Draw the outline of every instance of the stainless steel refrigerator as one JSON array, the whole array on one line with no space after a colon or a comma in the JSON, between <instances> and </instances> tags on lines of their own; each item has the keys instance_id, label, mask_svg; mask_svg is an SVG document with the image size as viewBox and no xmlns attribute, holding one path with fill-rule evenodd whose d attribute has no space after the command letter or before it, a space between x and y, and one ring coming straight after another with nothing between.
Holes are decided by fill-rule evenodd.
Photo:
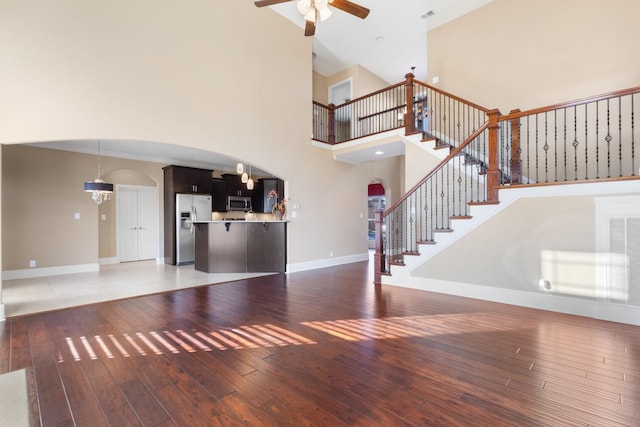
<instances>
[{"instance_id":1,"label":"stainless steel refrigerator","mask_svg":"<svg viewBox=\"0 0 640 427\"><path fill-rule=\"evenodd\" d=\"M212 197L205 195L181 194L176 194L176 265L190 264L195 262L195 228L192 222L194 221L211 220L212 208Z\"/></svg>"}]
</instances>

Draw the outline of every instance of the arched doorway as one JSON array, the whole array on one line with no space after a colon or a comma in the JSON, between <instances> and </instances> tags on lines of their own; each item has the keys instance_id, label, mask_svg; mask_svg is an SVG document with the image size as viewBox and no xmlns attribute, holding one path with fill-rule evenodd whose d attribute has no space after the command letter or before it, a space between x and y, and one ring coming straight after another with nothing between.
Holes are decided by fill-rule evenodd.
<instances>
[{"instance_id":1,"label":"arched doorway","mask_svg":"<svg viewBox=\"0 0 640 427\"><path fill-rule=\"evenodd\" d=\"M375 241L376 237L375 232L375 212L378 210L386 210L386 202L385 189L382 183L378 182L373 182L368 185L368 249L375 249Z\"/></svg>"}]
</instances>

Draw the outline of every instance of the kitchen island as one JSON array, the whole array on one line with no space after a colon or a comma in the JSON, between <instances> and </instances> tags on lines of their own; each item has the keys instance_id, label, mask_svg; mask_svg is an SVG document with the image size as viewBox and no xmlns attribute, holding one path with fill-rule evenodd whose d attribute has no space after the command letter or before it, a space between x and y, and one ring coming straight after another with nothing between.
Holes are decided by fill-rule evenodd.
<instances>
[{"instance_id":1,"label":"kitchen island","mask_svg":"<svg viewBox=\"0 0 640 427\"><path fill-rule=\"evenodd\" d=\"M221 220L217 221L194 221L195 231L195 270L211 273L275 272L285 272L286 266L286 221L231 221Z\"/></svg>"}]
</instances>

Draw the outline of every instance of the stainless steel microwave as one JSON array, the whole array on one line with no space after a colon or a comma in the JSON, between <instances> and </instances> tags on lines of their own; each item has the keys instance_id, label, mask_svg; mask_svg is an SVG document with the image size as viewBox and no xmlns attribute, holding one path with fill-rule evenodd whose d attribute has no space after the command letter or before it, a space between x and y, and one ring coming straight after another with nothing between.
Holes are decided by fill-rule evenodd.
<instances>
[{"instance_id":1,"label":"stainless steel microwave","mask_svg":"<svg viewBox=\"0 0 640 427\"><path fill-rule=\"evenodd\" d=\"M226 204L227 211L242 211L246 212L251 210L251 201L250 197L238 196L228 196L227 199L227 206Z\"/></svg>"}]
</instances>

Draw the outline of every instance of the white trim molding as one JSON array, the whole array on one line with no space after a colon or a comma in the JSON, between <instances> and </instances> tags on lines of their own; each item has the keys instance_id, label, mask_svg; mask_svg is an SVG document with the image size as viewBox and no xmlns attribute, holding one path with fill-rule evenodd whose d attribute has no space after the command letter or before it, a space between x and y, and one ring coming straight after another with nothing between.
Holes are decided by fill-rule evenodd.
<instances>
[{"instance_id":1,"label":"white trim molding","mask_svg":"<svg viewBox=\"0 0 640 427\"><path fill-rule=\"evenodd\" d=\"M366 253L350 255L350 256L328 258L310 261L291 264L287 264L287 273L291 273L316 269L351 263L363 261L367 261L369 258L369 254L367 251Z\"/></svg>"},{"instance_id":2,"label":"white trim molding","mask_svg":"<svg viewBox=\"0 0 640 427\"><path fill-rule=\"evenodd\" d=\"M88 264L74 265L37 268L33 268L18 270L10 270L2 272L2 280L14 280L30 278L52 276L69 274L93 272L99 271L100 263L92 263Z\"/></svg>"}]
</instances>

